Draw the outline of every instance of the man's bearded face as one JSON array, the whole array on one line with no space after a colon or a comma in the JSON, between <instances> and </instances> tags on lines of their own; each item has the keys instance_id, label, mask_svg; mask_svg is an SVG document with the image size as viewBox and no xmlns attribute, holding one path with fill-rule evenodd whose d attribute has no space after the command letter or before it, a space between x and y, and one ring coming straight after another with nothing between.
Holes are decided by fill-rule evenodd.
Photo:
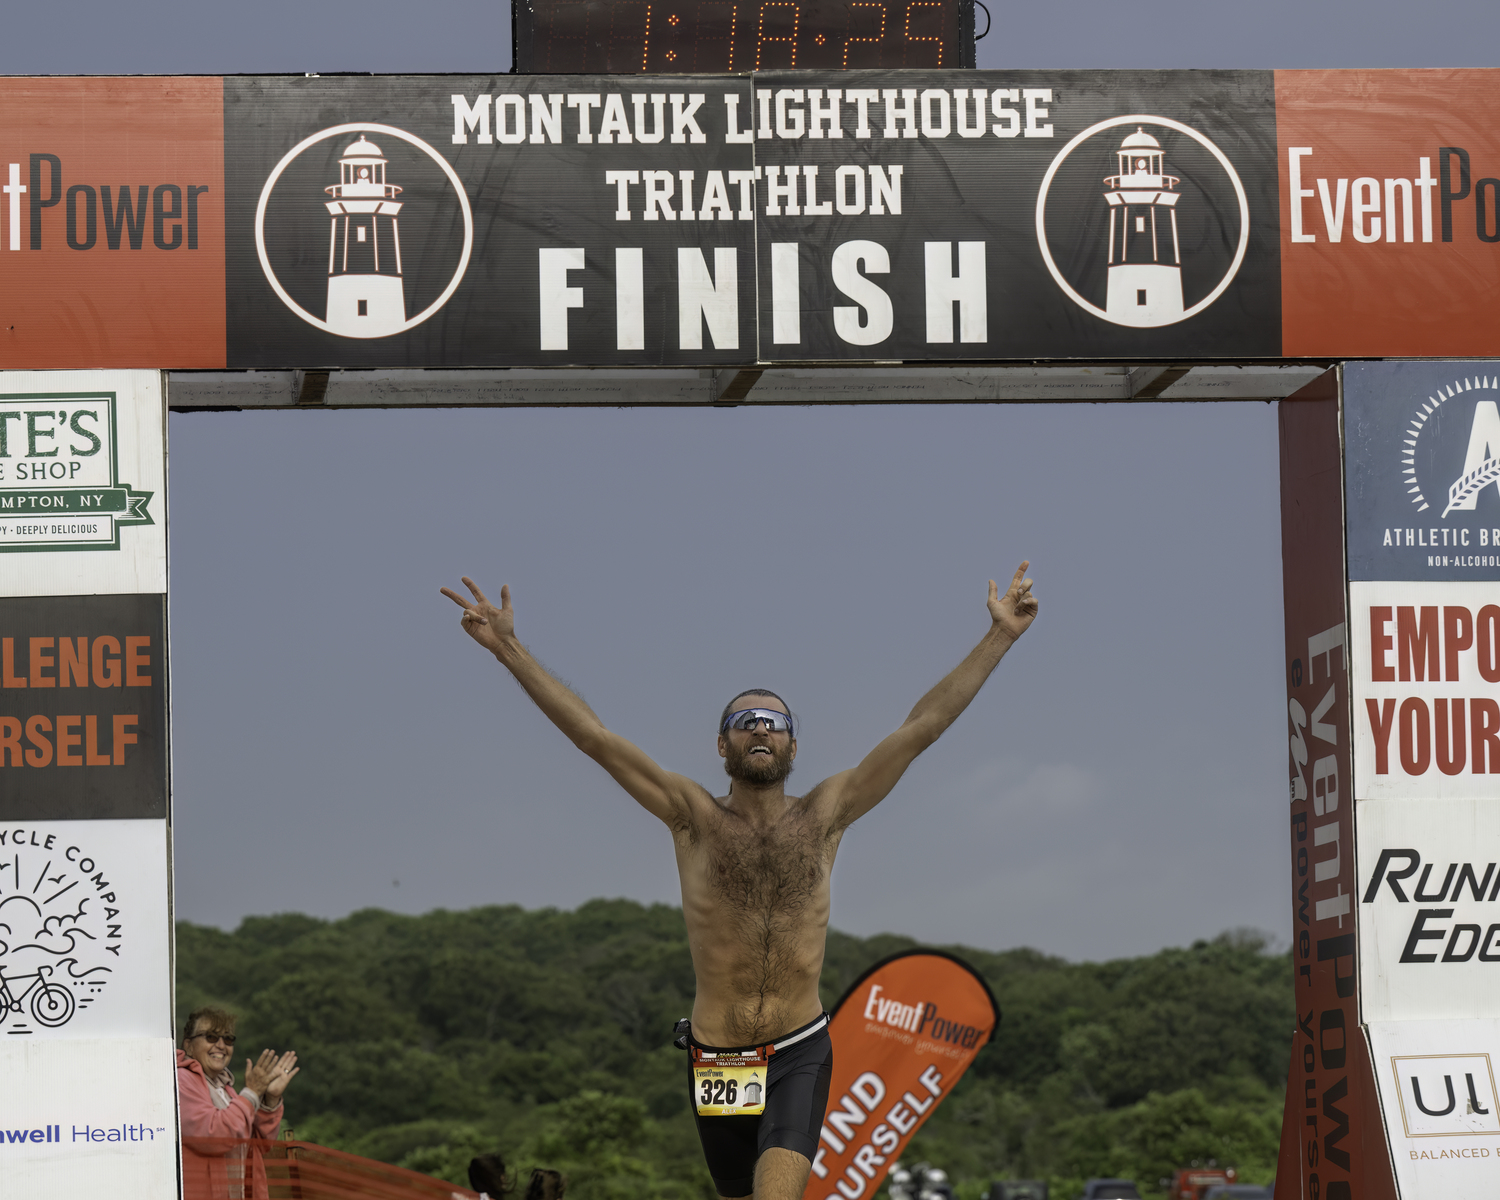
<instances>
[{"instance_id":1,"label":"man's bearded face","mask_svg":"<svg viewBox=\"0 0 1500 1200\"><path fill-rule=\"evenodd\" d=\"M747 737L742 733L735 737L726 738L724 764L725 772L731 779L755 786L773 785L784 781L792 771L792 739L786 734L758 733Z\"/></svg>"}]
</instances>

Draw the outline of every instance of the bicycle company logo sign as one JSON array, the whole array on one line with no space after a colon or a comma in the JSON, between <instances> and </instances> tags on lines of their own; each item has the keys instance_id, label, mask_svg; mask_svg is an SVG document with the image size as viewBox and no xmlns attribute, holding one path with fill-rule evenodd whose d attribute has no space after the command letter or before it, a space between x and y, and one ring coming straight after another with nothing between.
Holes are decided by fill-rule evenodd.
<instances>
[{"instance_id":1,"label":"bicycle company logo sign","mask_svg":"<svg viewBox=\"0 0 1500 1200\"><path fill-rule=\"evenodd\" d=\"M154 524L147 507L153 493L137 491L119 479L116 393L86 394L58 393L0 396L0 552L31 551L119 550L121 527Z\"/></svg>"},{"instance_id":2,"label":"bicycle company logo sign","mask_svg":"<svg viewBox=\"0 0 1500 1200\"><path fill-rule=\"evenodd\" d=\"M7 1035L23 1035L63 1027L102 998L119 964L122 944L122 913L127 909L104 863L95 860L84 840L22 826L0 830L0 1026Z\"/></svg>"},{"instance_id":3,"label":"bicycle company logo sign","mask_svg":"<svg viewBox=\"0 0 1500 1200\"><path fill-rule=\"evenodd\" d=\"M1080 132L1061 149L1045 173L1036 201L1035 224L1041 255L1056 284L1075 305L1105 321L1130 328L1157 328L1188 320L1215 304L1233 282L1245 260L1250 234L1250 205L1244 185L1231 161L1216 144L1192 127L1166 117L1138 114L1104 120ZM1235 214L1227 226L1223 214ZM1054 252L1067 246L1066 256Z\"/></svg>"},{"instance_id":4,"label":"bicycle company logo sign","mask_svg":"<svg viewBox=\"0 0 1500 1200\"><path fill-rule=\"evenodd\" d=\"M404 130L383 124L353 123L329 127L297 143L274 167L262 188L255 216L255 242L261 270L278 298L303 321L339 338L386 339L424 323L450 300L465 275L474 245L474 221L469 199L454 168L432 146ZM462 245L448 245L442 235L456 206L462 217Z\"/></svg>"},{"instance_id":5,"label":"bicycle company logo sign","mask_svg":"<svg viewBox=\"0 0 1500 1200\"><path fill-rule=\"evenodd\" d=\"M1490 1055L1481 1052L1468 1054L1392 1056L1389 1063L1395 1077L1404 1133L1410 1138L1500 1135L1500 1107Z\"/></svg>"}]
</instances>

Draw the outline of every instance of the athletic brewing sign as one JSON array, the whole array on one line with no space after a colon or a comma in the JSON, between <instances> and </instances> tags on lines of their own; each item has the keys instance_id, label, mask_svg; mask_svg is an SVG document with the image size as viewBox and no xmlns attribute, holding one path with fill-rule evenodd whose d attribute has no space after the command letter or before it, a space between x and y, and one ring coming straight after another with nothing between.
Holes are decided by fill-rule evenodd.
<instances>
[{"instance_id":1,"label":"athletic brewing sign","mask_svg":"<svg viewBox=\"0 0 1500 1200\"><path fill-rule=\"evenodd\" d=\"M1495 72L800 72L746 75L309 78L11 79L0 81L6 124L0 131L0 366L307 367L445 367L926 360L1242 358L1492 354L1500 351L1487 300L1500 282L1500 93Z\"/></svg>"}]
</instances>

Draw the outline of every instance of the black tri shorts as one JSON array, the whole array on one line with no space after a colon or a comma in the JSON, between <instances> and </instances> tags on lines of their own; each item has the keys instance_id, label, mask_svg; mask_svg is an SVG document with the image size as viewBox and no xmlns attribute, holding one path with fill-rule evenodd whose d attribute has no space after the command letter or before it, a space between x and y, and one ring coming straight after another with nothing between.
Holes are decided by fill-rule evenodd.
<instances>
[{"instance_id":1,"label":"black tri shorts","mask_svg":"<svg viewBox=\"0 0 1500 1200\"><path fill-rule=\"evenodd\" d=\"M756 1161L767 1149L779 1146L813 1160L828 1099L832 1068L832 1047L826 1014L777 1040L768 1059L766 1101L762 1116L703 1117L697 1114L696 1095L689 1076L689 1095L707 1164L720 1197L732 1198L752 1196ZM687 1043L708 1053L747 1053L759 1048L725 1048L702 1045L687 1034Z\"/></svg>"}]
</instances>

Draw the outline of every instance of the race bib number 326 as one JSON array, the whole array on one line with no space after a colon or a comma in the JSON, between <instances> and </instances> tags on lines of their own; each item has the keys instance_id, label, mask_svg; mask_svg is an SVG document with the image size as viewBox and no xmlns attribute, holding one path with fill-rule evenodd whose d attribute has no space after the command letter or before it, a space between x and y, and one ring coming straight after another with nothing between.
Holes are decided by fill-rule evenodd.
<instances>
[{"instance_id":1,"label":"race bib number 326","mask_svg":"<svg viewBox=\"0 0 1500 1200\"><path fill-rule=\"evenodd\" d=\"M767 1062L755 1055L741 1056L720 1055L711 1060L703 1059L695 1062L693 1070L696 1109L700 1116L759 1116L764 1110Z\"/></svg>"}]
</instances>

